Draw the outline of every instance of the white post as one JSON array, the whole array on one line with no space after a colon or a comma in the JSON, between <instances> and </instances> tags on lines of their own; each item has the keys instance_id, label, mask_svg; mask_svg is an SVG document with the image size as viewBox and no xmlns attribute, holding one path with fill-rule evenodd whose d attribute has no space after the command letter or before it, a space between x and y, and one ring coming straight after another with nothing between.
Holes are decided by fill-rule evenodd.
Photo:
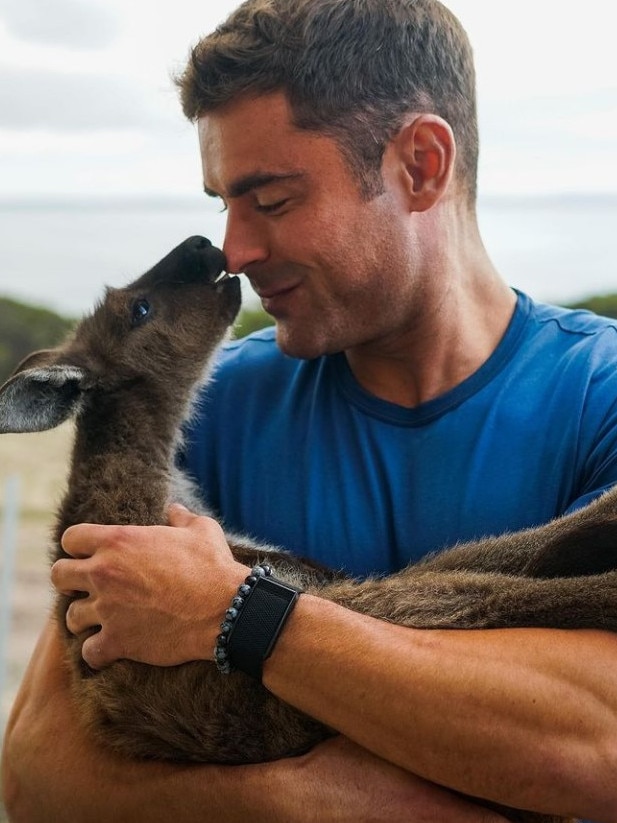
<instances>
[{"instance_id":1,"label":"white post","mask_svg":"<svg viewBox=\"0 0 617 823\"><path fill-rule=\"evenodd\" d=\"M1 553L0 608L0 738L4 730L6 720L4 710L4 701L5 693L8 687L8 652L12 613L12 604L14 584L19 500L19 476L11 475L5 481L5 501L2 539L0 543Z\"/></svg>"}]
</instances>

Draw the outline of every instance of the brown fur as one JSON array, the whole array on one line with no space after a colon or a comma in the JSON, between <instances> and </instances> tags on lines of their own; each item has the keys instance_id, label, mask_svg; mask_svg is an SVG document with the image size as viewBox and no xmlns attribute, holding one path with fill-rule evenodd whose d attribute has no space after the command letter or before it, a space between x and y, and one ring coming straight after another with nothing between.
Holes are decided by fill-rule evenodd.
<instances>
[{"instance_id":1,"label":"brown fur","mask_svg":"<svg viewBox=\"0 0 617 823\"><path fill-rule=\"evenodd\" d=\"M190 238L134 284L119 290L108 290L105 299L61 348L29 357L0 391L0 431L23 431L48 428L75 413L77 423L69 485L58 514L53 559L63 556L59 541L64 529L77 522L163 524L169 499L181 499L195 510L199 504L173 466L181 424L190 411L193 394L240 305L237 281L212 282L223 266L223 256L200 238ZM617 578L614 547L617 542L617 492L609 492L584 510L535 529L456 546L386 578L363 581L346 580L308 564L283 551L256 545L245 539L229 535L234 555L248 565L266 557L278 576L348 608L405 626L430 628L551 627L617 629ZM90 672L81 658L82 639L65 633L75 693L93 733L109 746L130 757L233 764L264 761L307 750L334 732L290 707L242 673L220 676L212 662L195 662L163 669L121 660L102 672ZM516 822L549 823L563 819L489 805ZM150 302L152 319L134 323L136 301L145 298ZM62 385L53 412L41 412L58 387ZM69 599L59 597L57 613L62 626Z\"/></svg>"}]
</instances>

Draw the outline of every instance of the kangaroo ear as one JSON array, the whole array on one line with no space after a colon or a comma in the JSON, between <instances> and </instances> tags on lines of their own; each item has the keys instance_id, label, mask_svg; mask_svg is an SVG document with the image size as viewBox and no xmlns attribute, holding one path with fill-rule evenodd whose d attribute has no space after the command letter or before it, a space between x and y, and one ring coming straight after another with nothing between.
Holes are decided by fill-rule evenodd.
<instances>
[{"instance_id":1,"label":"kangaroo ear","mask_svg":"<svg viewBox=\"0 0 617 823\"><path fill-rule=\"evenodd\" d=\"M28 355L16 366L11 375L11 377L27 369L51 365L57 362L58 353L58 349L43 349L32 352Z\"/></svg>"},{"instance_id":2,"label":"kangaroo ear","mask_svg":"<svg viewBox=\"0 0 617 823\"><path fill-rule=\"evenodd\" d=\"M42 431L56 427L77 411L81 400L82 388L87 373L83 369L70 365L57 364L43 365L49 359L51 353L38 352L28 357L19 365L16 372L0 389L0 433L14 433Z\"/></svg>"}]
</instances>

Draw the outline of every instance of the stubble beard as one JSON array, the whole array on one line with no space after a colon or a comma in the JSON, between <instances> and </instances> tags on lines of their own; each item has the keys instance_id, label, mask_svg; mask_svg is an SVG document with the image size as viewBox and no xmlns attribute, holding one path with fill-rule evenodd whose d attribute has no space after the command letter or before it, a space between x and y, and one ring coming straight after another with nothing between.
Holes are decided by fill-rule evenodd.
<instances>
[{"instance_id":1,"label":"stubble beard","mask_svg":"<svg viewBox=\"0 0 617 823\"><path fill-rule=\"evenodd\" d=\"M275 319L277 344L282 352L288 356L300 359L308 360L323 356L336 354L371 342L376 330L368 328L368 321L363 322L358 318L347 318L343 316L321 316L310 326L303 319Z\"/></svg>"}]
</instances>

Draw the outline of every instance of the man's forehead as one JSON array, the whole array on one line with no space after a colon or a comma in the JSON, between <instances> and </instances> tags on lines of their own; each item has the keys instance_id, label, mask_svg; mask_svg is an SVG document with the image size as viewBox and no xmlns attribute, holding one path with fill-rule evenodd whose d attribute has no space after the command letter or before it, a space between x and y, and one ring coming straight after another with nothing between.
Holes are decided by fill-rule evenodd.
<instances>
[{"instance_id":1,"label":"man's forehead","mask_svg":"<svg viewBox=\"0 0 617 823\"><path fill-rule=\"evenodd\" d=\"M202 150L215 151L219 152L229 144L245 147L256 140L262 145L277 141L281 138L290 139L303 133L293 124L291 111L284 95L279 93L252 97L245 97L217 108L200 116L197 121L199 138Z\"/></svg>"},{"instance_id":2,"label":"man's forehead","mask_svg":"<svg viewBox=\"0 0 617 823\"><path fill-rule=\"evenodd\" d=\"M272 183L301 178L307 174L315 142L320 139L317 134L296 128L288 119L286 107L268 105L269 101L264 101L264 108L260 107L261 98L248 104L240 104L226 107L204 115L198 119L198 131L206 193L228 196L239 196L249 190Z\"/></svg>"},{"instance_id":3,"label":"man's forehead","mask_svg":"<svg viewBox=\"0 0 617 823\"><path fill-rule=\"evenodd\" d=\"M296 146L297 142L304 143L302 133L291 124L286 105L269 97L235 103L201 116L197 122L201 155L207 186L210 178L220 178L228 182L233 178L244 177L264 172L286 173L294 170L294 157L301 157L301 151Z\"/></svg>"}]
</instances>

